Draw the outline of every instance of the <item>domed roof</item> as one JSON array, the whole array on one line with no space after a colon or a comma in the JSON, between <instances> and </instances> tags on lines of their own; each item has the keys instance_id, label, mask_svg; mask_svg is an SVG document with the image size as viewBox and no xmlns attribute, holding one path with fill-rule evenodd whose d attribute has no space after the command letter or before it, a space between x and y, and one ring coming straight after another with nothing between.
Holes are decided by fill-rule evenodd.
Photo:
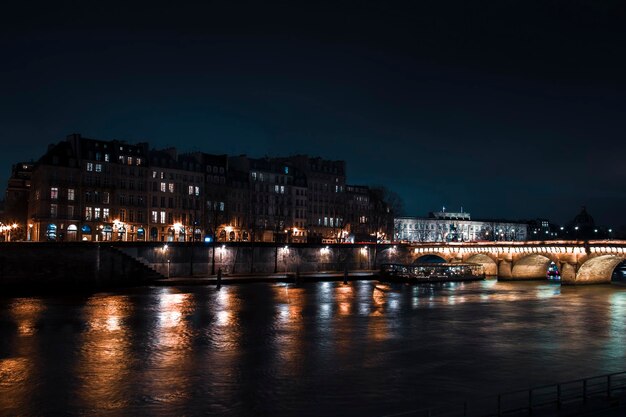
<instances>
[{"instance_id":1,"label":"domed roof","mask_svg":"<svg viewBox=\"0 0 626 417\"><path fill-rule=\"evenodd\" d=\"M585 207L583 205L581 212L574 218L572 223L575 225L582 227L592 227L596 224L592 216L588 214Z\"/></svg>"}]
</instances>

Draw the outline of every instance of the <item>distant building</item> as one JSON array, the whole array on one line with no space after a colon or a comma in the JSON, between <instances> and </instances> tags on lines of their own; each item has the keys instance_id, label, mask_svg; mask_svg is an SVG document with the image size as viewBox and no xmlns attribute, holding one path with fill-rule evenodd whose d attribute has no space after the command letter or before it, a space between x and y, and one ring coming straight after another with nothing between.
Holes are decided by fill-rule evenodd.
<instances>
[{"instance_id":1,"label":"distant building","mask_svg":"<svg viewBox=\"0 0 626 417\"><path fill-rule=\"evenodd\" d=\"M390 242L393 238L393 213L388 203L384 200L380 190L374 189L367 186L346 185L346 238L352 242Z\"/></svg>"},{"instance_id":2,"label":"distant building","mask_svg":"<svg viewBox=\"0 0 626 417\"><path fill-rule=\"evenodd\" d=\"M0 216L0 221L6 224L16 224L21 226L12 232L12 240L23 240L28 239L30 231L28 225L28 204L34 163L30 162L22 162L13 165L11 175L8 182L2 216Z\"/></svg>"},{"instance_id":3,"label":"distant building","mask_svg":"<svg viewBox=\"0 0 626 417\"><path fill-rule=\"evenodd\" d=\"M523 241L528 239L528 224L503 220L471 220L471 214L462 212L458 213L441 211L442 212L431 212L428 217L395 217L394 222L394 235L396 241L421 242L448 242L479 241Z\"/></svg>"},{"instance_id":4,"label":"distant building","mask_svg":"<svg viewBox=\"0 0 626 417\"><path fill-rule=\"evenodd\" d=\"M132 144L119 140L103 141L74 134L54 145L34 164L16 164L7 191L7 212L14 212L16 221L25 228L28 224L26 239L37 241L215 241L313 242L339 243L352 239L372 241L391 240L393 233L393 214L380 191L363 186L354 186L347 192L344 161L334 161L302 155L271 158L230 157L199 152L179 154L175 148L150 150L148 142Z\"/></svg>"}]
</instances>

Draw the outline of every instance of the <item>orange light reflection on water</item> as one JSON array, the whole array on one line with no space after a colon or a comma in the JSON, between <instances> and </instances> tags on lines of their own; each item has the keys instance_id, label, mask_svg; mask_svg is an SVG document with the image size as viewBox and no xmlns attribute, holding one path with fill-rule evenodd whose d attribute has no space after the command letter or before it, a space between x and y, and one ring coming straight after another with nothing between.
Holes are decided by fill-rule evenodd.
<instances>
[{"instance_id":1,"label":"orange light reflection on water","mask_svg":"<svg viewBox=\"0 0 626 417\"><path fill-rule=\"evenodd\" d=\"M80 354L76 364L75 373L81 382L78 386L78 400L81 406L93 408L96 403L101 410L120 410L127 406L127 396L123 388L132 378L132 358L130 354L130 347L133 337L128 326L123 322L133 313L133 304L127 296L113 295L93 296L86 302L83 311L86 328L81 337Z\"/></svg>"}]
</instances>

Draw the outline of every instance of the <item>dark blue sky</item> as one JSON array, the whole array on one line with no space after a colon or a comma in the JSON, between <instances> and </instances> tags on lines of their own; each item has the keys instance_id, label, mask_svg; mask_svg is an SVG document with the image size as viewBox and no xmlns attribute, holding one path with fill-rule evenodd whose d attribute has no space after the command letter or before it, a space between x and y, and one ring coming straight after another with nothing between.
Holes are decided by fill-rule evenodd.
<instances>
[{"instance_id":1,"label":"dark blue sky","mask_svg":"<svg viewBox=\"0 0 626 417\"><path fill-rule=\"evenodd\" d=\"M40 157L48 145L75 131L94 138L149 142L158 147L173 145L180 149L256 156L304 153L347 161L350 183L385 184L403 197L408 215L422 215L443 205L452 210L462 206L476 217L532 218L545 216L557 222L568 221L585 205L598 222L613 226L626 223L626 171L623 164L626 132L626 11L620 1L448 1L402 3L336 2L134 2L132 6L121 2L33 2L4 9L0 19L0 142L0 183L5 184L12 162Z\"/></svg>"}]
</instances>

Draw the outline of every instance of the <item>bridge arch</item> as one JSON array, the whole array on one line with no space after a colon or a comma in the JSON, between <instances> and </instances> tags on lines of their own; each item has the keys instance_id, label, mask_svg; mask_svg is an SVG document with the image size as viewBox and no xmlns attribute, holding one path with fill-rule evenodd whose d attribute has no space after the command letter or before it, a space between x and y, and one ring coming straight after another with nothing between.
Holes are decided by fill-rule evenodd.
<instances>
[{"instance_id":1,"label":"bridge arch","mask_svg":"<svg viewBox=\"0 0 626 417\"><path fill-rule=\"evenodd\" d=\"M576 275L575 284L596 283L610 283L613 272L618 265L626 259L624 256L612 255L602 255L589 259L581 265Z\"/></svg>"},{"instance_id":2,"label":"bridge arch","mask_svg":"<svg viewBox=\"0 0 626 417\"><path fill-rule=\"evenodd\" d=\"M522 257L514 263L511 272L511 277L514 279L545 279L547 276L547 270L553 260L545 254L537 253L533 253Z\"/></svg>"},{"instance_id":3,"label":"bridge arch","mask_svg":"<svg viewBox=\"0 0 626 417\"><path fill-rule=\"evenodd\" d=\"M422 263L431 263L444 262L448 262L448 261L444 256L443 254L437 253L423 253L419 255L413 260L413 264Z\"/></svg>"},{"instance_id":4,"label":"bridge arch","mask_svg":"<svg viewBox=\"0 0 626 417\"><path fill-rule=\"evenodd\" d=\"M466 262L470 263L474 263L481 264L483 267L486 275L494 276L498 274L498 266L495 260L489 256L485 254L475 254L466 259Z\"/></svg>"}]
</instances>

